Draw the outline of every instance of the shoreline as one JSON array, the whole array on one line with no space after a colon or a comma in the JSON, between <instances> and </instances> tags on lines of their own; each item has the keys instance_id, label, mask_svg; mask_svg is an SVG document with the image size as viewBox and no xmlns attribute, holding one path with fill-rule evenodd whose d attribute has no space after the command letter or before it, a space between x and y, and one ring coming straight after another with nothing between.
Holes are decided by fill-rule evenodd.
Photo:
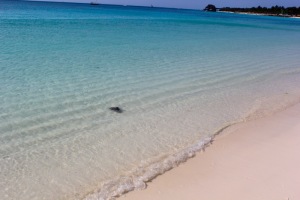
<instances>
[{"instance_id":1,"label":"shoreline","mask_svg":"<svg viewBox=\"0 0 300 200\"><path fill-rule=\"evenodd\" d=\"M149 183L150 183L158 177L184 164L189 160L194 157L200 152L204 152L207 147L211 146L218 137L227 133L231 133L234 128L243 126L250 122L268 118L291 108L299 104L300 106L300 93L295 91L286 92L282 97L286 97L286 94L290 94L288 98L279 98L280 95L275 95L264 100L261 99L261 102L252 108L253 110L245 113L245 116L238 120L223 125L214 131L213 134L201 139L190 145L181 149L174 153L166 156L156 158L146 165L140 165L132 170L124 176L120 176L102 183L101 187L90 191L82 197L84 200L105 199L113 199L125 196L129 193L146 189ZM269 107L270 101L277 105L277 107Z\"/></svg>"},{"instance_id":2,"label":"shoreline","mask_svg":"<svg viewBox=\"0 0 300 200\"><path fill-rule=\"evenodd\" d=\"M281 18L292 18L299 19L300 17L300 16L286 15L278 15L274 14L262 13L246 12L241 12L225 11L218 11L216 12L223 13L239 14L245 15L249 15L262 16L280 17Z\"/></svg>"},{"instance_id":3,"label":"shoreline","mask_svg":"<svg viewBox=\"0 0 300 200\"><path fill-rule=\"evenodd\" d=\"M300 105L299 103L271 116L241 123L231 126L215 137L212 145L205 149L205 153L199 153L193 158L150 182L146 190L131 192L120 197L119 200L157 199L155 200L170 199L174 200L179 199L199 199L200 197L206 199L237 199L241 198L246 199L287 199L291 200L300 198L300 192L297 192L297 187L300 183L300 172L298 172L300 165L300 157L296 155L300 149L297 145L300 141Z\"/></svg>"}]
</instances>

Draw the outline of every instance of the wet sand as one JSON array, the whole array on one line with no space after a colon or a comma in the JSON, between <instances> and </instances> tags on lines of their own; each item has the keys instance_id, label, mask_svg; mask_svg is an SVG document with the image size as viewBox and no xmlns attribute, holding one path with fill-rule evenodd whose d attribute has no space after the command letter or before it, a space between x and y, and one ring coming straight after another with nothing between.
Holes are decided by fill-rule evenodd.
<instances>
[{"instance_id":1,"label":"wet sand","mask_svg":"<svg viewBox=\"0 0 300 200\"><path fill-rule=\"evenodd\" d=\"M193 158L176 168L158 177L148 184L147 189L142 191L135 191L122 196L119 200L181 200L185 199L192 200L206 199L211 200L263 200L267 199L278 200L295 200L300 199L300 189L299 191L300 180L300 104L291 107L286 110L268 117L233 126L227 129L222 133L216 137L212 145L206 148L205 152L200 152Z\"/></svg>"}]
</instances>

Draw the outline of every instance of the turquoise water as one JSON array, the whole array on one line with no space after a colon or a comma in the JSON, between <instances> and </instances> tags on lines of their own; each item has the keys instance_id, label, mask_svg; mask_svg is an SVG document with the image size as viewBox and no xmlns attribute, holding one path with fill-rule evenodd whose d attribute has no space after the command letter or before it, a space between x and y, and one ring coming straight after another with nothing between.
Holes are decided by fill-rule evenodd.
<instances>
[{"instance_id":1,"label":"turquoise water","mask_svg":"<svg viewBox=\"0 0 300 200\"><path fill-rule=\"evenodd\" d=\"M271 17L240 15L225 13L207 13L202 11L114 6L94 6L78 4L9 1L0 1L0 189L1 199L107 199L131 190L144 188L147 181L186 160L207 143L217 131L231 124L267 115L299 102L300 68L300 20ZM110 106L119 106L125 111L121 115L108 110Z\"/></svg>"}]
</instances>

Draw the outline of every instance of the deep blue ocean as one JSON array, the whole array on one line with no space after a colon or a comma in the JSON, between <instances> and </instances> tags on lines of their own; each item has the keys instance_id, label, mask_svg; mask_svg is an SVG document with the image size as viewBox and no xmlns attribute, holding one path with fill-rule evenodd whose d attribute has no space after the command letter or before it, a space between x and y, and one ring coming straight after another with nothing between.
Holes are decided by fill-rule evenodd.
<instances>
[{"instance_id":1,"label":"deep blue ocean","mask_svg":"<svg viewBox=\"0 0 300 200\"><path fill-rule=\"evenodd\" d=\"M272 17L226 13L211 13L198 10L188 10L121 6L17 1L6 1L0 0L0 194L1 200L82 199L109 199L131 190L144 188L146 182L183 162L209 142L218 131L229 125L272 114L300 101L300 19ZM108 108L119 106L124 112L119 114Z\"/></svg>"}]
</instances>

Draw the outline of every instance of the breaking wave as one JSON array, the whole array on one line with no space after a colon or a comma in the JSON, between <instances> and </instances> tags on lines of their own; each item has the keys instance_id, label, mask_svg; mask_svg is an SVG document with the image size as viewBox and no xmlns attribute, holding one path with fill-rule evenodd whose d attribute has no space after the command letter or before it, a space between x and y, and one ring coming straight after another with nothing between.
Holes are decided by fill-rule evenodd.
<instances>
[{"instance_id":1,"label":"breaking wave","mask_svg":"<svg viewBox=\"0 0 300 200\"><path fill-rule=\"evenodd\" d=\"M85 200L102 200L113 199L125 193L135 190L140 190L145 189L147 185L146 183L160 175L186 161L191 157L195 156L196 152L203 150L212 143L214 137L207 137L190 147L186 148L179 152L169 156L161 161L152 164L148 166L141 166L129 173L130 175L117 178L117 179L109 181L103 184L100 190L96 191L83 199Z\"/></svg>"}]
</instances>

